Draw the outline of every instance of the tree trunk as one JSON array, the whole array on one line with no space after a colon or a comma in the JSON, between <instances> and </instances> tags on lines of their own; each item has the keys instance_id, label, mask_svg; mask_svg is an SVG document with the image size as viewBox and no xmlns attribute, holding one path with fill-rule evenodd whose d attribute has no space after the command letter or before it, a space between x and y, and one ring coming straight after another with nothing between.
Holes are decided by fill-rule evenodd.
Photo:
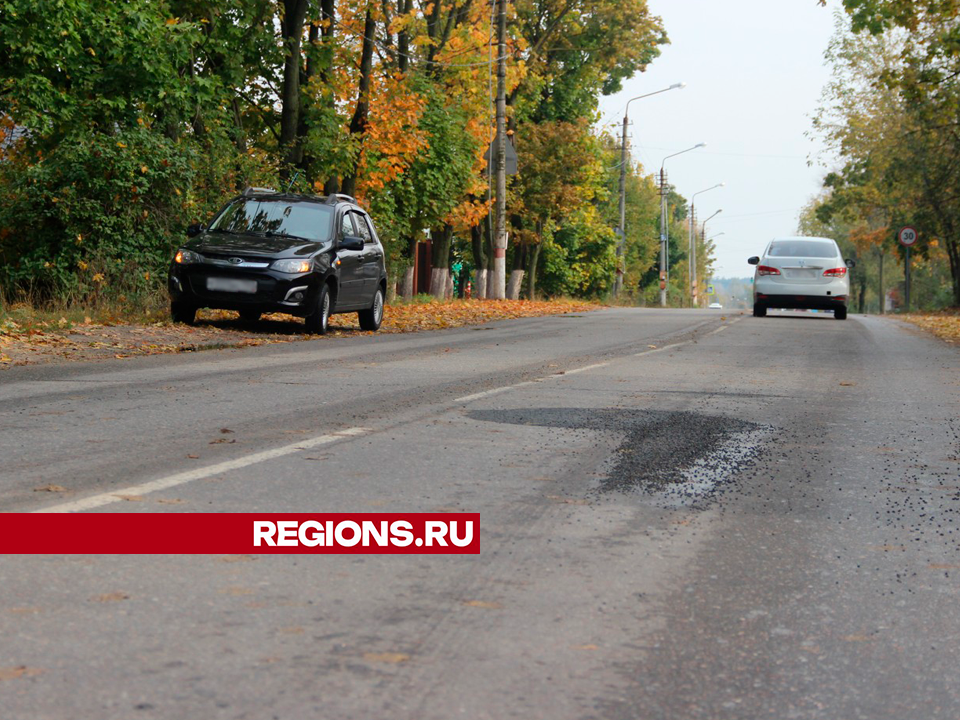
<instances>
[{"instance_id":1,"label":"tree trunk","mask_svg":"<svg viewBox=\"0 0 960 720\"><path fill-rule=\"evenodd\" d=\"M404 299L409 300L413 298L414 292L414 279L415 269L412 264L405 272L401 289L401 294Z\"/></svg>"},{"instance_id":2,"label":"tree trunk","mask_svg":"<svg viewBox=\"0 0 960 720\"><path fill-rule=\"evenodd\" d=\"M398 68L401 74L406 73L408 64L409 42L409 33L405 24L398 33L397 43L398 51L398 56L397 60ZM398 5L398 17L406 16L411 10L413 0L399 0Z\"/></svg>"},{"instance_id":3,"label":"tree trunk","mask_svg":"<svg viewBox=\"0 0 960 720\"><path fill-rule=\"evenodd\" d=\"M454 278L452 273L448 273L446 285L445 300L452 300L454 297Z\"/></svg>"},{"instance_id":4,"label":"tree trunk","mask_svg":"<svg viewBox=\"0 0 960 720\"><path fill-rule=\"evenodd\" d=\"M330 88L328 104L328 109L331 113L335 113L336 97L331 86L332 79L331 68L333 54L334 50L333 43L335 33L336 13L336 0L320 0L321 40L324 51L324 62L319 69L319 76L324 87ZM339 192L339 177L330 177L324 183L324 194L329 195Z\"/></svg>"},{"instance_id":5,"label":"tree trunk","mask_svg":"<svg viewBox=\"0 0 960 720\"><path fill-rule=\"evenodd\" d=\"M881 315L885 314L886 308L886 299L884 287L884 262L885 254L881 249L879 252L879 286L878 290L880 307L879 312Z\"/></svg>"},{"instance_id":6,"label":"tree trunk","mask_svg":"<svg viewBox=\"0 0 960 720\"><path fill-rule=\"evenodd\" d=\"M448 268L444 267L433 267L431 273L430 290L430 294L436 298L441 300L445 299L448 278L450 277Z\"/></svg>"},{"instance_id":7,"label":"tree trunk","mask_svg":"<svg viewBox=\"0 0 960 720\"><path fill-rule=\"evenodd\" d=\"M442 229L431 232L432 246L432 269L430 289L431 294L439 299L443 299L446 294L447 279L449 276L450 256L453 234L453 229L451 225L445 224Z\"/></svg>"},{"instance_id":8,"label":"tree trunk","mask_svg":"<svg viewBox=\"0 0 960 720\"><path fill-rule=\"evenodd\" d=\"M366 130L369 107L369 92L371 80L374 43L374 37L376 30L376 21L372 13L372 7L368 5L365 19L361 52L360 75L358 98L356 109L350 124L350 135L363 135ZM351 172L341 180L341 192L354 197L356 189L356 178L361 158L362 136Z\"/></svg>"},{"instance_id":9,"label":"tree trunk","mask_svg":"<svg viewBox=\"0 0 960 720\"><path fill-rule=\"evenodd\" d=\"M476 274L474 292L474 296L478 299L486 299L487 278L488 272L486 268L480 268L476 270Z\"/></svg>"},{"instance_id":10,"label":"tree trunk","mask_svg":"<svg viewBox=\"0 0 960 720\"><path fill-rule=\"evenodd\" d=\"M511 273L509 280L507 292L507 298L511 300L519 300L524 276L524 269L514 269Z\"/></svg>"},{"instance_id":11,"label":"tree trunk","mask_svg":"<svg viewBox=\"0 0 960 720\"><path fill-rule=\"evenodd\" d=\"M539 242L532 246L529 261L529 269L527 274L528 286L527 295L529 300L536 300L536 284L537 266L541 245Z\"/></svg>"},{"instance_id":12,"label":"tree trunk","mask_svg":"<svg viewBox=\"0 0 960 720\"><path fill-rule=\"evenodd\" d=\"M283 0L284 15L281 27L286 55L284 65L283 85L281 91L281 126L279 144L287 164L292 165L298 164L301 158L302 149L298 135L301 107L300 80L302 56L301 49L304 22L309 4L308 0ZM289 176L289 167L281 168L281 176L285 179Z\"/></svg>"}]
</instances>

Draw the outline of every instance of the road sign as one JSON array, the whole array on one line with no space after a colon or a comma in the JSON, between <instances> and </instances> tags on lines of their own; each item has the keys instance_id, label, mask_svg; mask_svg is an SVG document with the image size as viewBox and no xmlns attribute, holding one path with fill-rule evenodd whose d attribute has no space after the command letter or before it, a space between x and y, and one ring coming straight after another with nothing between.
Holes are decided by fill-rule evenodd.
<instances>
[{"instance_id":1,"label":"road sign","mask_svg":"<svg viewBox=\"0 0 960 720\"><path fill-rule=\"evenodd\" d=\"M707 286L706 294L709 295L714 295L715 293L714 287L712 284Z\"/></svg>"},{"instance_id":2,"label":"road sign","mask_svg":"<svg viewBox=\"0 0 960 720\"><path fill-rule=\"evenodd\" d=\"M910 247L914 245L918 238L918 233L916 229L911 226L906 226L901 228L898 234L899 242L906 247Z\"/></svg>"}]
</instances>

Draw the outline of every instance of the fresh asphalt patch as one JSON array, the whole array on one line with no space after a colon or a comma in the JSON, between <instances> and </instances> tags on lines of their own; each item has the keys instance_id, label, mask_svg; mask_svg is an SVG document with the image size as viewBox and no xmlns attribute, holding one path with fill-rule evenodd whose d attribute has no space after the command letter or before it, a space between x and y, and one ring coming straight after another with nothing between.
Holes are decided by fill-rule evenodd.
<instances>
[{"instance_id":1,"label":"fresh asphalt patch","mask_svg":"<svg viewBox=\"0 0 960 720\"><path fill-rule=\"evenodd\" d=\"M507 410L473 410L467 415L475 420L498 423L617 433L622 439L612 459L607 476L600 481L600 493L639 493L652 496L668 504L687 504L711 495L726 482L754 461L770 434L770 427L733 418L690 412L628 409L552 408L530 408Z\"/></svg>"}]
</instances>

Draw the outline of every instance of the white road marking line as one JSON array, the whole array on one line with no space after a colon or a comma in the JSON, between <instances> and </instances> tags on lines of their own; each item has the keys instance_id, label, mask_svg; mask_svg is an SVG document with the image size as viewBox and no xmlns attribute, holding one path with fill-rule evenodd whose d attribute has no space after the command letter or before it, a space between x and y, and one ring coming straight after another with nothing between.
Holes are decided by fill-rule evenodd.
<instances>
[{"instance_id":1,"label":"white road marking line","mask_svg":"<svg viewBox=\"0 0 960 720\"><path fill-rule=\"evenodd\" d=\"M541 380L535 380L533 381L526 381L513 385L500 387L485 391L457 398L453 401L459 403L464 403L502 393L517 388L535 384Z\"/></svg>"},{"instance_id":2,"label":"white road marking line","mask_svg":"<svg viewBox=\"0 0 960 720\"><path fill-rule=\"evenodd\" d=\"M561 377L569 375L575 374L593 369L604 367L610 364L609 362L602 362L570 370L565 371L564 373L556 375L552 377Z\"/></svg>"},{"instance_id":3,"label":"white road marking line","mask_svg":"<svg viewBox=\"0 0 960 720\"><path fill-rule=\"evenodd\" d=\"M112 491L34 511L38 513L66 513L83 511L122 501L124 496L139 496L167 489L265 461L334 442L346 438L359 436L371 432L369 428L356 427L312 438L281 447L252 454L232 460L176 474L144 483Z\"/></svg>"},{"instance_id":4,"label":"white road marking line","mask_svg":"<svg viewBox=\"0 0 960 720\"><path fill-rule=\"evenodd\" d=\"M526 381L509 386L505 386L456 398L454 402L465 403L499 394L522 387L543 382L547 380L562 378L567 376L610 365L612 361L607 361L556 373L530 381ZM690 344L695 341L693 339L656 348L648 349L634 355L636 357L662 352ZM739 321L739 317L705 335L704 337L716 334L726 329L729 325Z\"/></svg>"}]
</instances>

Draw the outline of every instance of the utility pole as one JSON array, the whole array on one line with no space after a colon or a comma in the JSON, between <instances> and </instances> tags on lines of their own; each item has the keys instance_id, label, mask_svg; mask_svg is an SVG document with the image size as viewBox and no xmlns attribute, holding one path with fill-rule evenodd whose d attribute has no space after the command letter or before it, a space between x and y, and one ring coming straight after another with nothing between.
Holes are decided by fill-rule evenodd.
<instances>
[{"instance_id":1,"label":"utility pole","mask_svg":"<svg viewBox=\"0 0 960 720\"><path fill-rule=\"evenodd\" d=\"M497 189L496 208L496 231L494 248L493 269L494 277L492 299L505 299L506 289L506 248L507 244L506 225L506 52L506 5L509 0L499 0L497 33L498 37L496 120L497 133L496 138L496 185Z\"/></svg>"},{"instance_id":2,"label":"utility pole","mask_svg":"<svg viewBox=\"0 0 960 720\"><path fill-rule=\"evenodd\" d=\"M666 88L635 97L627 101L624 111L619 182L619 223L616 233L618 237L616 252L617 262L614 286L614 297L618 297L622 290L625 267L625 189L628 157L627 148L628 116L630 104L634 101L660 94L671 90L684 88L686 83L676 83Z\"/></svg>"},{"instance_id":3,"label":"utility pole","mask_svg":"<svg viewBox=\"0 0 960 720\"><path fill-rule=\"evenodd\" d=\"M660 295L661 307L667 307L667 287L669 271L668 260L668 217L667 186L665 168L666 160L706 146L706 143L701 142L694 146L667 156L661 164L660 177L661 211L661 225L660 248L661 252L660 271Z\"/></svg>"},{"instance_id":4,"label":"utility pole","mask_svg":"<svg viewBox=\"0 0 960 720\"><path fill-rule=\"evenodd\" d=\"M695 206L692 200L691 203L688 224L689 235L688 248L688 264L690 284L691 309L697 307L696 246L695 213Z\"/></svg>"},{"instance_id":5,"label":"utility pole","mask_svg":"<svg viewBox=\"0 0 960 720\"><path fill-rule=\"evenodd\" d=\"M614 298L619 297L622 289L625 266L625 190L627 163L627 144L628 118L625 111L623 122L619 184L619 224L617 230L618 241L616 252L617 262L614 293Z\"/></svg>"},{"instance_id":6,"label":"utility pole","mask_svg":"<svg viewBox=\"0 0 960 720\"><path fill-rule=\"evenodd\" d=\"M667 290L668 248L667 188L666 177L663 165L660 172L661 221L660 226L660 304L663 308L667 308Z\"/></svg>"}]
</instances>

